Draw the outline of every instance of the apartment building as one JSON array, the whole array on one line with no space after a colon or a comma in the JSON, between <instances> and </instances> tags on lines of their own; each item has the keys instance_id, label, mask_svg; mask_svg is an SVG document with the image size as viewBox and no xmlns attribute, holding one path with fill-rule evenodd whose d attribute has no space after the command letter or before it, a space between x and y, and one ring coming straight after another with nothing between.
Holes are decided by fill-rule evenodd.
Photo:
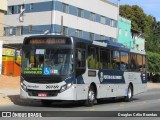
<instances>
[{"instance_id":1,"label":"apartment building","mask_svg":"<svg viewBox=\"0 0 160 120\"><path fill-rule=\"evenodd\" d=\"M22 43L24 37L27 36L41 34L63 34L71 36L75 36L91 40L106 39L116 41L117 37L117 22L118 6L108 1L104 0L48 0L8 0L8 8L7 12L5 16L5 37L4 41L8 44L15 44Z\"/></svg>"}]
</instances>

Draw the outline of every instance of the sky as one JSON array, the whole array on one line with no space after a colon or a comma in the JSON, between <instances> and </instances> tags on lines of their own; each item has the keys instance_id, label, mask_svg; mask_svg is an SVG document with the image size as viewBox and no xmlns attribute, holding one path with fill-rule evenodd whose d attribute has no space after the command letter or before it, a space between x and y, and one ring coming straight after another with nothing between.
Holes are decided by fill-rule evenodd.
<instances>
[{"instance_id":1,"label":"sky","mask_svg":"<svg viewBox=\"0 0 160 120\"><path fill-rule=\"evenodd\" d=\"M144 13L148 14L146 15L151 15L156 18L157 21L160 21L160 0L120 0L120 5L128 4L129 5L137 5L141 7L144 11ZM107 0L113 3L116 3L116 5L118 0Z\"/></svg>"}]
</instances>

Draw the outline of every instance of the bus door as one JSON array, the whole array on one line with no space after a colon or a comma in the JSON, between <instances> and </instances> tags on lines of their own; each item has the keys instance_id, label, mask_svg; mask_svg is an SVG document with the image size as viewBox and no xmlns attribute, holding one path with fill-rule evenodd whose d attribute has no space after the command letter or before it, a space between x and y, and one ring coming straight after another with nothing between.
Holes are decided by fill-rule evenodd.
<instances>
[{"instance_id":1,"label":"bus door","mask_svg":"<svg viewBox=\"0 0 160 120\"><path fill-rule=\"evenodd\" d=\"M77 98L78 100L82 99L86 99L86 95L83 93L85 92L84 89L86 89L85 84L86 84L85 82L85 78L83 76L86 71L86 45L82 43L77 43L75 51L75 75L77 82L76 80L77 86Z\"/></svg>"}]
</instances>

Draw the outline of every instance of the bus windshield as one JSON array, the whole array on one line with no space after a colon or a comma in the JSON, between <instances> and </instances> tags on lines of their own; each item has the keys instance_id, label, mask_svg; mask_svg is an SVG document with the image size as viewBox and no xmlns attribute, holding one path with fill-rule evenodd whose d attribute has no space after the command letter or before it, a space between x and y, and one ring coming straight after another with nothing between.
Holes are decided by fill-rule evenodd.
<instances>
[{"instance_id":1,"label":"bus windshield","mask_svg":"<svg viewBox=\"0 0 160 120\"><path fill-rule=\"evenodd\" d=\"M61 49L57 48L57 49L52 48L46 49L39 49L31 48L29 49L27 48L23 50L23 54L22 61L23 61L22 66L22 73L25 74L32 75L30 74L39 75L67 75L72 73L73 71L73 54L71 49Z\"/></svg>"}]
</instances>

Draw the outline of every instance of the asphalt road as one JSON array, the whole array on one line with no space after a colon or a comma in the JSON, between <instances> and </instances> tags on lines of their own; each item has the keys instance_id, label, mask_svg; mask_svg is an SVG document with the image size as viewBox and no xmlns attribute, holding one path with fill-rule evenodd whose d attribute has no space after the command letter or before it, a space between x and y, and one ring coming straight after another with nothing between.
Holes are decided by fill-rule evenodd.
<instances>
[{"instance_id":1,"label":"asphalt road","mask_svg":"<svg viewBox=\"0 0 160 120\"><path fill-rule=\"evenodd\" d=\"M0 107L0 111L43 111L63 111L62 113L60 112L54 114L60 114L60 117L65 117L67 117L65 119L66 120L66 119L71 120L75 118L70 118L65 116L75 117L77 116L81 117L76 119L82 119L82 118L83 116L85 120L96 119L96 114L99 115L100 116L104 116L107 114L113 115L114 117L114 113L104 112L95 112L98 111L115 111L123 114L122 110L123 111L128 111L126 112L133 111L136 113L139 113L136 111L150 111L149 113L156 111L160 111L160 89L151 89L146 92L135 96L134 97L133 101L129 102L123 102L123 100L121 99L114 100L108 99L109 100L104 100L103 103L94 105L93 107L88 107L81 105L83 104L75 103L70 103L66 102L54 103L50 106L49 107L45 107L41 105L40 101L30 102L24 104L20 104L16 103L15 105L2 106ZM145 117L146 120L152 120L150 119L157 120L160 118L160 117L158 118L153 117L149 118L150 117ZM125 120L127 118L125 117L117 117L119 118L114 118L114 120L121 120L121 119ZM55 119L57 120L58 119L62 119L64 118L59 118L59 117ZM13 120L18 120L17 118L13 118ZM50 119L52 118L45 118L45 120ZM79 111L86 111L84 112L77 112ZM106 119L102 117L101 117L100 119ZM138 120L139 116L135 118ZM88 117L84 117L84 116L89 116L89 119ZM142 120L143 120L141 116L140 118ZM26 118L24 118L27 120L30 120ZM90 117L94 117L95 118L90 118ZM131 116L130 119L132 120ZM33 119L36 120L36 118ZM69 111L71 112L66 112ZM101 113L99 114L96 113ZM42 120L44 119L43 117Z\"/></svg>"}]
</instances>

